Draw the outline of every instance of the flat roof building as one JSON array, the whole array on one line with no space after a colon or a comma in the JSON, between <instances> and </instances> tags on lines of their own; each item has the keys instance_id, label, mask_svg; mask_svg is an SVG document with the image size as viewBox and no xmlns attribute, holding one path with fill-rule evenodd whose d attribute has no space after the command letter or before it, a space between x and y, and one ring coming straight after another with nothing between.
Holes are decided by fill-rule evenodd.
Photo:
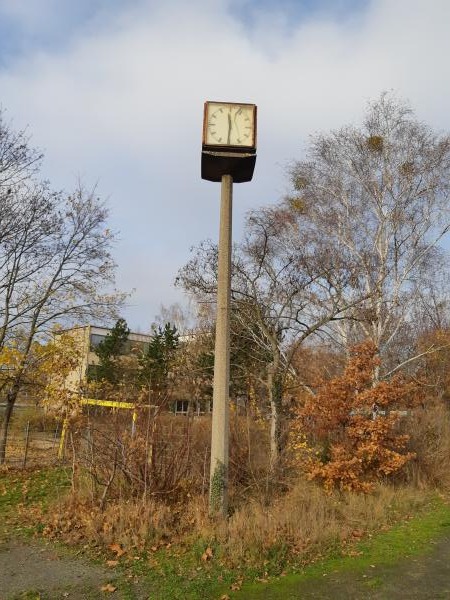
<instances>
[{"instance_id":1,"label":"flat roof building","mask_svg":"<svg viewBox=\"0 0 450 600\"><path fill-rule=\"evenodd\" d=\"M99 358L94 349L102 342L111 331L110 328L88 325L85 326L75 327L63 333L69 333L75 338L81 351L81 359L78 368L71 373L68 378L69 385L72 384L78 389L80 384L88 377L99 363ZM148 334L134 333L130 332L124 346L124 350L123 354L126 355L135 350L146 352L150 343L152 336Z\"/></svg>"}]
</instances>

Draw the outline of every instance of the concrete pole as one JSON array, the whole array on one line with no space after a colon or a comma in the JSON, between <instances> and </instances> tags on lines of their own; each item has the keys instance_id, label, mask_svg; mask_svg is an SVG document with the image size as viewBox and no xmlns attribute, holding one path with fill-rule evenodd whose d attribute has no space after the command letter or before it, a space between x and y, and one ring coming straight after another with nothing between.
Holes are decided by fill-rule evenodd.
<instances>
[{"instance_id":1,"label":"concrete pole","mask_svg":"<svg viewBox=\"0 0 450 600\"><path fill-rule=\"evenodd\" d=\"M214 372L212 430L211 447L210 490L210 514L226 516L228 509L229 419L229 384L230 362L230 301L231 267L232 215L232 189L233 181L231 175L223 175L221 185L221 196L218 269L217 307Z\"/></svg>"}]
</instances>

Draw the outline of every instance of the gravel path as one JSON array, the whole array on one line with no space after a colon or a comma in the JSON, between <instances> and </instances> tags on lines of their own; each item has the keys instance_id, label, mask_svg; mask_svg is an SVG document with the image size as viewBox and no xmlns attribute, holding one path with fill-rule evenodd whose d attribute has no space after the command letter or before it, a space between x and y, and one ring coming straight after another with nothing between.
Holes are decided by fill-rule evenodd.
<instances>
[{"instance_id":1,"label":"gravel path","mask_svg":"<svg viewBox=\"0 0 450 600\"><path fill-rule=\"evenodd\" d=\"M86 600L86 598L94 598L100 594L100 587L111 580L111 573L101 567L89 563L80 557L76 557L53 546L35 542L25 543L17 541L8 541L0 545L0 600L9 600L31 591L42 594L42 598L68 598L72 600Z\"/></svg>"}]
</instances>

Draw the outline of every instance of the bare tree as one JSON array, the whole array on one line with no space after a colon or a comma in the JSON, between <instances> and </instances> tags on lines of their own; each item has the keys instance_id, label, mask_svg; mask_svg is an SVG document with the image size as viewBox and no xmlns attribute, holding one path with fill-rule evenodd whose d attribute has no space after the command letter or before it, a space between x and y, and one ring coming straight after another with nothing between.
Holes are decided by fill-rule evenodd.
<instances>
[{"instance_id":1,"label":"bare tree","mask_svg":"<svg viewBox=\"0 0 450 600\"><path fill-rule=\"evenodd\" d=\"M2 207L8 196L12 193L12 189L23 181L28 179L39 170L40 164L43 154L29 145L29 137L24 130L16 132L5 120L4 116L4 112L0 107L0 191L2 203ZM3 210L0 218L4 217Z\"/></svg>"},{"instance_id":2,"label":"bare tree","mask_svg":"<svg viewBox=\"0 0 450 600\"><path fill-rule=\"evenodd\" d=\"M321 331L333 320L340 318L349 307L345 299L345 291L351 276L346 264L337 256L332 256L319 237L313 237L291 208L276 206L253 211L248 215L244 240L234 248L231 285L234 339L240 336L247 343L247 350L251 355L244 365L259 365L256 371L265 390L270 408L271 428L271 470L275 471L282 447L283 394L289 374L293 372L292 359L298 347L313 335ZM188 292L192 292L201 300L214 297L217 277L217 246L211 242L203 242L196 250L194 256L179 273L178 281Z\"/></svg>"},{"instance_id":3,"label":"bare tree","mask_svg":"<svg viewBox=\"0 0 450 600\"><path fill-rule=\"evenodd\" d=\"M414 345L405 343L418 306L433 287L433 275L442 265L443 252L439 245L450 226L446 205L449 191L450 141L448 136L436 134L417 120L407 106L384 93L377 102L371 104L362 127L345 127L338 131L312 137L306 161L293 163L290 173L294 194L279 205L249 213L244 241L234 248L232 294L235 319L253 342L253 352L264 364L265 387L271 408L272 439L272 465L276 464L280 446L281 399L287 379L292 371L292 358L299 346L312 336L337 334L346 347L363 338L370 338L382 354L382 376L410 363ZM215 293L216 284L217 250L212 242L205 242L196 249L193 259L180 271L179 280L184 287L201 298Z\"/></svg>"},{"instance_id":4,"label":"bare tree","mask_svg":"<svg viewBox=\"0 0 450 600\"><path fill-rule=\"evenodd\" d=\"M365 295L368 299L346 314L353 319L341 323L341 333L347 343L362 337L370 338L379 349L383 359L382 368L385 375L410 358L400 354L393 364L392 350L411 323L417 303L424 295L425 281L429 287L433 274L441 269L443 250L438 246L449 230L450 218L447 206L450 182L450 136L436 133L416 119L410 108L390 95L384 93L377 102L370 104L363 124L360 128L349 126L334 132L312 136L306 160L294 163L290 172L294 193L289 202L299 208L299 218L308 222L311 229L322 235L331 252L344 258L354 274L347 298Z\"/></svg>"},{"instance_id":5,"label":"bare tree","mask_svg":"<svg viewBox=\"0 0 450 600\"><path fill-rule=\"evenodd\" d=\"M123 297L112 289L115 266L110 251L114 237L106 226L107 210L94 192L89 192L79 186L75 193L69 196L51 191L48 184L39 182L35 176L38 154L28 149L26 140L23 135L14 136L0 120L0 200L1 204L0 263L0 353L13 344L20 353L20 362L2 374L1 387L6 396L6 408L0 433L0 463L4 462L8 428L12 412L22 384L25 379L32 345L35 340L44 338L56 323L68 325L96 316L100 318L113 316Z\"/></svg>"}]
</instances>

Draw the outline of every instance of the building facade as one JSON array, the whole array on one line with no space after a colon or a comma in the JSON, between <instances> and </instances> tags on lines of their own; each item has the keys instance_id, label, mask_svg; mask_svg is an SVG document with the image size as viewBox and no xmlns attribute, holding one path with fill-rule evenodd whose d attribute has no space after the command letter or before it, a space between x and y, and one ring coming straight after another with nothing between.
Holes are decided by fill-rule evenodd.
<instances>
[{"instance_id":1,"label":"building facade","mask_svg":"<svg viewBox=\"0 0 450 600\"><path fill-rule=\"evenodd\" d=\"M74 337L81 352L81 356L78 367L68 375L67 384L75 390L79 390L84 381L96 379L96 369L100 362L99 358L94 349L105 339L112 329L90 325L85 326L75 327L65 332ZM193 414L198 415L210 412L210 403L202 403L186 398L175 398L171 404L172 411L176 414L183 415ZM130 332L124 345L123 350L123 355L125 356L131 353L145 353L148 349L152 336L148 334ZM183 343L189 343L188 338Z\"/></svg>"}]
</instances>

